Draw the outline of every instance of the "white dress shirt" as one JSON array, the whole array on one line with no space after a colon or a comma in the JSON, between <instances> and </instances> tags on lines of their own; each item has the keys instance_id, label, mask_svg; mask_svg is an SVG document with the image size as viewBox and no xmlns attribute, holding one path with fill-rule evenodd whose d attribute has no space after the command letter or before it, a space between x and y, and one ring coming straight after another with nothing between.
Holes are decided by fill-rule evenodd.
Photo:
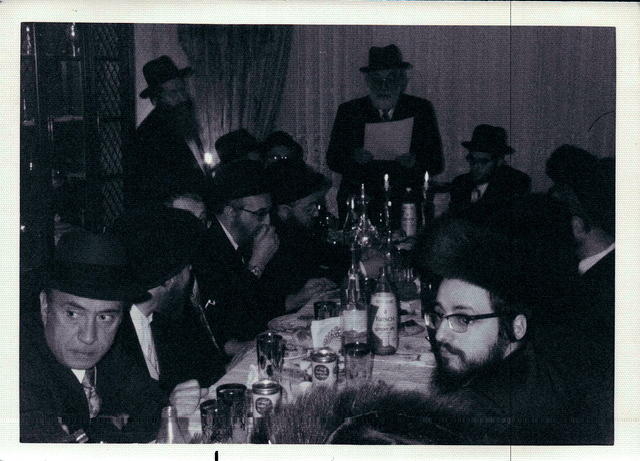
<instances>
[{"instance_id":1,"label":"white dress shirt","mask_svg":"<svg viewBox=\"0 0 640 461\"><path fill-rule=\"evenodd\" d=\"M392 108L387 111L390 121L393 118L394 108ZM381 109L378 109L378 111L380 118L384 120L384 113L385 111Z\"/></svg>"},{"instance_id":2,"label":"white dress shirt","mask_svg":"<svg viewBox=\"0 0 640 461\"><path fill-rule=\"evenodd\" d=\"M72 372L78 381L82 384L85 374L86 370L82 369L71 369Z\"/></svg>"},{"instance_id":3,"label":"white dress shirt","mask_svg":"<svg viewBox=\"0 0 640 461\"><path fill-rule=\"evenodd\" d=\"M585 273L607 255L615 249L615 243L612 243L609 247L602 251L594 255L588 257L580 261L578 268L580 274L582 275Z\"/></svg>"},{"instance_id":4,"label":"white dress shirt","mask_svg":"<svg viewBox=\"0 0 640 461\"><path fill-rule=\"evenodd\" d=\"M137 337L142 350L149 373L152 378L157 381L159 378L159 370L158 361L150 325L153 318L153 314L151 314L147 317L138 309L136 305L133 305L130 310L130 314L132 322L136 331Z\"/></svg>"},{"instance_id":5,"label":"white dress shirt","mask_svg":"<svg viewBox=\"0 0 640 461\"><path fill-rule=\"evenodd\" d=\"M239 245L236 242L233 237L222 223L218 220L219 223L225 234L229 240L235 250L237 250Z\"/></svg>"},{"instance_id":6,"label":"white dress shirt","mask_svg":"<svg viewBox=\"0 0 640 461\"><path fill-rule=\"evenodd\" d=\"M488 187L488 182L486 183L480 184L475 186L473 190L472 189L471 202L473 203L477 202L483 196L486 191Z\"/></svg>"}]
</instances>

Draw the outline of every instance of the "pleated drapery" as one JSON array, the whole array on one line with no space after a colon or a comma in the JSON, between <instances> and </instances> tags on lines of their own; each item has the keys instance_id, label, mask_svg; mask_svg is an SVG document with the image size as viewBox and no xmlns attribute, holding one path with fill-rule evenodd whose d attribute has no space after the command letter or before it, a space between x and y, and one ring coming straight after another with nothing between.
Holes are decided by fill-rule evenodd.
<instances>
[{"instance_id":1,"label":"pleated drapery","mask_svg":"<svg viewBox=\"0 0 640 461\"><path fill-rule=\"evenodd\" d=\"M245 128L257 137L262 138L271 132L280 106L281 95L287 72L292 30L289 26L200 25L199 25L179 25L178 30L178 39L194 70L191 82L199 118L203 128L203 144L213 153L215 140L227 132L241 128Z\"/></svg>"}]
</instances>

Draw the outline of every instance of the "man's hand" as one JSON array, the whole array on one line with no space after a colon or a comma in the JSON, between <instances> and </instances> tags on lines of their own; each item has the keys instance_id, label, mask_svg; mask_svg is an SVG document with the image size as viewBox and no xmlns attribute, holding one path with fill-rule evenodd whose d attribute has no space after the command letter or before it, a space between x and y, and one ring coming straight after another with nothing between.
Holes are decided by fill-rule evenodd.
<instances>
[{"instance_id":1,"label":"man's hand","mask_svg":"<svg viewBox=\"0 0 640 461\"><path fill-rule=\"evenodd\" d=\"M409 152L396 157L396 161L399 161L401 165L402 166L409 169L414 167L416 162L416 157L414 153Z\"/></svg>"},{"instance_id":2,"label":"man's hand","mask_svg":"<svg viewBox=\"0 0 640 461\"><path fill-rule=\"evenodd\" d=\"M370 162L373 158L371 153L363 148L355 148L353 154L353 160L358 163L360 164L364 164Z\"/></svg>"},{"instance_id":3,"label":"man's hand","mask_svg":"<svg viewBox=\"0 0 640 461\"><path fill-rule=\"evenodd\" d=\"M336 284L327 278L315 278L307 281L303 288L297 293L287 296L285 304L286 310L288 312L299 308L313 298L329 291L336 289Z\"/></svg>"},{"instance_id":4,"label":"man's hand","mask_svg":"<svg viewBox=\"0 0 640 461\"><path fill-rule=\"evenodd\" d=\"M174 388L169 397L170 404L176 408L178 418L179 417L187 417L193 413L197 409L201 399L205 397L208 393L208 389L204 388L200 388L198 380L192 379L179 384Z\"/></svg>"},{"instance_id":5,"label":"man's hand","mask_svg":"<svg viewBox=\"0 0 640 461\"><path fill-rule=\"evenodd\" d=\"M249 267L256 266L263 270L264 270L269 262L276 252L279 246L279 239L274 226L266 225L262 225L258 230L253 240L252 247L252 255L249 263Z\"/></svg>"}]
</instances>

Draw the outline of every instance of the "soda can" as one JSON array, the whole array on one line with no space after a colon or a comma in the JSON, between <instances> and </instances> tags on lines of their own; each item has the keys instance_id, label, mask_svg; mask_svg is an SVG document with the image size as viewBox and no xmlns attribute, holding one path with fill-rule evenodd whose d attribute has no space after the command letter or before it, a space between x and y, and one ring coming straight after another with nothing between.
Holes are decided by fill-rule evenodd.
<instances>
[{"instance_id":1,"label":"soda can","mask_svg":"<svg viewBox=\"0 0 640 461\"><path fill-rule=\"evenodd\" d=\"M258 418L264 417L272 414L279 404L281 399L281 386L275 381L266 379L257 382L252 385L252 395L253 417Z\"/></svg>"},{"instance_id":2,"label":"soda can","mask_svg":"<svg viewBox=\"0 0 640 461\"><path fill-rule=\"evenodd\" d=\"M312 381L313 385L333 386L337 380L337 375L338 355L331 350L332 349L324 348L315 352L311 355L312 365Z\"/></svg>"}]
</instances>

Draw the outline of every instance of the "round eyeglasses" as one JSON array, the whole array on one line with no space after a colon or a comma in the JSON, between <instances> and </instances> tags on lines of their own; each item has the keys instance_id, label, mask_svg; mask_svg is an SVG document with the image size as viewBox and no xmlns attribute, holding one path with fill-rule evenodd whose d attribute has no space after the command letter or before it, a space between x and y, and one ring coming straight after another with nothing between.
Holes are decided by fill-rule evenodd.
<instances>
[{"instance_id":1,"label":"round eyeglasses","mask_svg":"<svg viewBox=\"0 0 640 461\"><path fill-rule=\"evenodd\" d=\"M467 330L469 325L474 321L491 318L506 316L506 313L494 313L477 315L457 314L450 314L446 315L438 312L432 311L424 314L424 318L427 328L434 330L436 330L441 326L442 321L446 319L450 329L455 332L460 333L465 333Z\"/></svg>"}]
</instances>

